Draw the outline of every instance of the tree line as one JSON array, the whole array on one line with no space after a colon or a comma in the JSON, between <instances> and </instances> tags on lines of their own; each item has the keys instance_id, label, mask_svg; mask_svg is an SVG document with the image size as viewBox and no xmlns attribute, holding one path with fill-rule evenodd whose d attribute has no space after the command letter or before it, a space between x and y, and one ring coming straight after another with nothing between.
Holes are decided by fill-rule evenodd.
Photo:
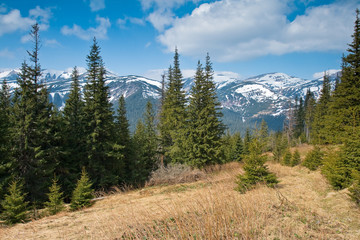
<instances>
[{"instance_id":1,"label":"tree line","mask_svg":"<svg viewBox=\"0 0 360 240\"><path fill-rule=\"evenodd\" d=\"M116 116L109 99L109 89L105 84L106 72L99 45L95 38L86 57L87 69L85 86L81 89L78 69L74 67L71 77L72 81L69 96L61 112L48 100L49 92L42 76L42 70L39 58L40 42L39 27L36 23L29 32L35 46L28 52L29 60L22 63L17 81L18 86L12 95L5 79L0 94L0 200L6 199L16 190L18 194L13 200L19 197L34 208L42 208L49 199L51 190L59 193L56 198L69 202L73 201L75 191L81 179L87 176L92 189L105 191L114 186L142 186L152 171L161 166L176 163L186 164L198 168L228 161L230 154L224 135L225 127L221 120L221 108L216 96L212 64L208 54L205 60L205 66L198 62L194 86L191 91L191 96L186 99L183 87L183 81L177 48L175 51L173 64L164 75L161 93L161 104L157 112L149 101L142 118L138 122L134 132L130 133L126 112L124 96L120 97ZM240 135L236 144L242 145ZM1 212L5 209L6 204L0 206ZM25 195L19 194L20 189Z\"/></svg>"}]
</instances>

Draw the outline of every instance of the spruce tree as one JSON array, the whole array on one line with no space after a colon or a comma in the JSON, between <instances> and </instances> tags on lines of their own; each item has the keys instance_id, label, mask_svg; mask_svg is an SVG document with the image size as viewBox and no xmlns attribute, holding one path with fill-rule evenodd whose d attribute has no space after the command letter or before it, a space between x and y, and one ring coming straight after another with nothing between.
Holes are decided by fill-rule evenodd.
<instances>
[{"instance_id":1,"label":"spruce tree","mask_svg":"<svg viewBox=\"0 0 360 240\"><path fill-rule=\"evenodd\" d=\"M87 70L87 82L84 91L84 101L85 99L84 113L86 125L85 131L86 137L86 145L87 157L85 165L87 167L95 188L105 188L118 183L117 168L122 160L113 156L110 152L113 151L114 142L113 127L113 117L112 106L109 100L108 88L105 84L105 77L106 73L103 61L100 55L100 48L95 38L94 39L87 60L88 69Z\"/></svg>"},{"instance_id":2,"label":"spruce tree","mask_svg":"<svg viewBox=\"0 0 360 240\"><path fill-rule=\"evenodd\" d=\"M349 190L349 195L351 199L355 202L358 207L360 207L360 172L358 171L353 171L353 172L352 176L354 180L352 185L351 186L348 190Z\"/></svg>"},{"instance_id":3,"label":"spruce tree","mask_svg":"<svg viewBox=\"0 0 360 240\"><path fill-rule=\"evenodd\" d=\"M293 153L290 165L291 166L293 167L300 164L301 160L299 151L297 150L295 150L294 155Z\"/></svg>"},{"instance_id":4,"label":"spruce tree","mask_svg":"<svg viewBox=\"0 0 360 240\"><path fill-rule=\"evenodd\" d=\"M134 144L137 146L136 151L136 159L134 164L133 175L133 179L135 183L142 184L147 180L151 172L151 171L155 170L157 162L157 140L155 128L155 116L151 102L147 102L146 111L144 114L143 121L138 122L134 136Z\"/></svg>"},{"instance_id":5,"label":"spruce tree","mask_svg":"<svg viewBox=\"0 0 360 240\"><path fill-rule=\"evenodd\" d=\"M2 199L4 195L4 191L9 184L11 169L11 148L12 150L11 141L12 143L11 136L11 115L10 117L11 112L10 95L9 88L7 84L6 80L3 80L2 87L0 90L0 199Z\"/></svg>"},{"instance_id":6,"label":"spruce tree","mask_svg":"<svg viewBox=\"0 0 360 240\"><path fill-rule=\"evenodd\" d=\"M321 144L327 143L330 141L326 140L329 138L327 129L328 123L326 122L326 118L329 112L329 107L331 95L331 88L329 76L328 76L326 72L324 75L322 88L321 92L320 97L316 105L313 124L313 134L312 138L314 143Z\"/></svg>"},{"instance_id":7,"label":"spruce tree","mask_svg":"<svg viewBox=\"0 0 360 240\"><path fill-rule=\"evenodd\" d=\"M84 120L84 103L82 98L79 80L80 76L76 67L74 67L71 77L72 79L71 87L68 99L66 100L63 115L64 126L62 130L63 140L63 148L64 156L58 169L57 173L64 189L65 198L69 199L73 190L75 187L76 182L81 172L81 167L85 165L87 156L86 153L86 142L85 127L86 123Z\"/></svg>"},{"instance_id":8,"label":"spruce tree","mask_svg":"<svg viewBox=\"0 0 360 240\"><path fill-rule=\"evenodd\" d=\"M237 176L237 182L236 180L237 185L238 185L236 189L241 193L245 193L246 191L250 190L256 186L256 184L261 183L265 184L270 187L274 187L278 182L276 175L270 172L265 164L267 157L266 155L262 155L262 150L261 152L262 147L260 142L255 138L251 142L249 149L249 154L245 157L245 161L244 168L245 173L241 175L241 174Z\"/></svg>"},{"instance_id":9,"label":"spruce tree","mask_svg":"<svg viewBox=\"0 0 360 240\"><path fill-rule=\"evenodd\" d=\"M5 220L5 223L9 224L13 224L28 220L27 219L27 207L28 203L25 199L26 194L23 193L23 186L20 182L16 181L14 181L9 185L8 190L8 194L5 195L5 198L1 203L3 210L1 217Z\"/></svg>"},{"instance_id":10,"label":"spruce tree","mask_svg":"<svg viewBox=\"0 0 360 240\"><path fill-rule=\"evenodd\" d=\"M245 155L249 154L250 150L249 151L251 140L252 142L252 137L251 132L249 128L247 128L245 134L243 142L244 142L243 148L244 150L243 149L244 155Z\"/></svg>"},{"instance_id":11,"label":"spruce tree","mask_svg":"<svg viewBox=\"0 0 360 240\"><path fill-rule=\"evenodd\" d=\"M93 192L92 185L92 184L88 175L84 167L82 170L81 176L77 183L76 187L73 192L71 201L70 205L70 209L74 211L80 209L88 207L92 205Z\"/></svg>"},{"instance_id":12,"label":"spruce tree","mask_svg":"<svg viewBox=\"0 0 360 240\"><path fill-rule=\"evenodd\" d=\"M312 92L308 88L304 103L305 111L305 135L307 142L311 142L311 137L313 126L314 117L315 113L315 109L316 101Z\"/></svg>"},{"instance_id":13,"label":"spruce tree","mask_svg":"<svg viewBox=\"0 0 360 240\"><path fill-rule=\"evenodd\" d=\"M215 87L213 80L213 72L209 55L207 55L205 69L203 69L199 61L195 77L195 81L191 93L190 102L188 108L188 134L185 135L188 136L188 152L186 163L192 166L201 167L211 164L219 163L224 161L224 156L223 149L221 146L221 138L224 130L220 117L222 116L219 107L219 103L216 96Z\"/></svg>"},{"instance_id":14,"label":"spruce tree","mask_svg":"<svg viewBox=\"0 0 360 240\"><path fill-rule=\"evenodd\" d=\"M294 137L297 138L304 136L305 118L305 114L304 103L302 97L301 98L300 96L299 103L297 106L295 113L295 122Z\"/></svg>"},{"instance_id":15,"label":"spruce tree","mask_svg":"<svg viewBox=\"0 0 360 240\"><path fill-rule=\"evenodd\" d=\"M233 137L235 141L235 146L234 151L232 157L232 161L234 161L241 162L243 159L244 148L243 145L243 141L241 137L240 133L235 133Z\"/></svg>"},{"instance_id":16,"label":"spruce tree","mask_svg":"<svg viewBox=\"0 0 360 240\"><path fill-rule=\"evenodd\" d=\"M186 113L185 106L186 102L185 93L183 89L183 79L182 74L180 69L179 56L177 49L175 49L174 60L174 66L169 68L168 77L168 85L167 89L165 93L165 98L161 109L160 126L161 136L163 147L167 157L173 162L183 162L184 160L185 139L184 137L186 126ZM167 159L166 162L170 162Z\"/></svg>"},{"instance_id":17,"label":"spruce tree","mask_svg":"<svg viewBox=\"0 0 360 240\"><path fill-rule=\"evenodd\" d=\"M349 45L347 50L348 54L342 58L343 63L342 68L341 79L334 92L333 91L332 100L329 109L329 114L327 120L328 132L327 130L328 135L333 136L331 141L337 143L341 143L351 135L359 131L360 121L360 95L359 91L360 87L360 27L359 8L356 11L356 18L354 26L354 32L352 36L353 40Z\"/></svg>"},{"instance_id":18,"label":"spruce tree","mask_svg":"<svg viewBox=\"0 0 360 240\"><path fill-rule=\"evenodd\" d=\"M58 180L55 175L52 181L52 185L49 188L49 193L47 194L48 198L48 200L49 201L45 202L45 205L50 214L52 215L56 214L61 211L65 209L63 198L63 193L59 190L61 190L59 185L58 184Z\"/></svg>"},{"instance_id":19,"label":"spruce tree","mask_svg":"<svg viewBox=\"0 0 360 240\"><path fill-rule=\"evenodd\" d=\"M307 153L307 154L302 165L308 168L308 169L313 171L318 169L323 163L324 154L318 146L315 146L314 149Z\"/></svg>"},{"instance_id":20,"label":"spruce tree","mask_svg":"<svg viewBox=\"0 0 360 240\"><path fill-rule=\"evenodd\" d=\"M46 85L41 79L41 68L38 57L40 47L39 30L39 25L35 23L32 27L30 34L34 44L33 50L28 52L31 64L23 63L17 80L19 87L15 92L13 114L14 118L13 136L15 149L14 150L14 174L24 179L25 185L25 191L29 193L27 197L34 202L38 201L42 201L46 198L45 193L58 161L56 154L57 151L53 151L53 147L55 143L54 134L52 127L54 127L54 123L51 118L54 114L52 105L49 101Z\"/></svg>"},{"instance_id":21,"label":"spruce tree","mask_svg":"<svg viewBox=\"0 0 360 240\"><path fill-rule=\"evenodd\" d=\"M126 111L125 100L124 96L119 97L119 102L117 112L117 116L115 120L116 145L121 146L121 148L119 152L122 156L123 162L122 168L120 172L122 173L121 180L123 182L129 182L131 179L131 173L134 166L134 155L133 150L134 146L132 144L130 135L129 126L128 120L126 116Z\"/></svg>"},{"instance_id":22,"label":"spruce tree","mask_svg":"<svg viewBox=\"0 0 360 240\"><path fill-rule=\"evenodd\" d=\"M287 149L286 150L283 156L282 163L283 165L287 166L291 166L291 162L292 156L290 149L289 148Z\"/></svg>"}]
</instances>

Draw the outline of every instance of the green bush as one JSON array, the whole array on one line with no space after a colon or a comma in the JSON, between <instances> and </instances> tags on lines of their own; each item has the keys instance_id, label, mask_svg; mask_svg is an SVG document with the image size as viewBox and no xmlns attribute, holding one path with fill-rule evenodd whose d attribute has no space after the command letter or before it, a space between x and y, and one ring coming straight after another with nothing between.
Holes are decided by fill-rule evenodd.
<instances>
[{"instance_id":1,"label":"green bush","mask_svg":"<svg viewBox=\"0 0 360 240\"><path fill-rule=\"evenodd\" d=\"M304 166L313 171L318 169L323 163L324 154L317 145L315 148L307 154L303 163L303 167Z\"/></svg>"},{"instance_id":2,"label":"green bush","mask_svg":"<svg viewBox=\"0 0 360 240\"><path fill-rule=\"evenodd\" d=\"M92 184L85 170L85 168L83 168L81 178L78 180L77 185L73 192L71 201L70 205L70 209L73 210L77 210L83 208L88 207L92 205L91 201L93 197L93 189L91 188Z\"/></svg>"},{"instance_id":3,"label":"green bush","mask_svg":"<svg viewBox=\"0 0 360 240\"><path fill-rule=\"evenodd\" d=\"M353 175L354 181L352 185L349 189L349 195L351 199L355 202L357 206L360 206L360 173L357 171L353 171Z\"/></svg>"},{"instance_id":4,"label":"green bush","mask_svg":"<svg viewBox=\"0 0 360 240\"><path fill-rule=\"evenodd\" d=\"M245 172L242 176L241 174L237 176L237 182L236 180L237 186L236 190L240 192L240 193L244 193L248 190L250 190L255 187L257 183L261 183L265 184L270 187L274 187L278 182L276 175L270 172L265 164L266 160L267 160L267 156L261 154L262 149L261 145L257 139L253 139L249 147L249 155L247 155L245 159L244 170Z\"/></svg>"},{"instance_id":5,"label":"green bush","mask_svg":"<svg viewBox=\"0 0 360 240\"><path fill-rule=\"evenodd\" d=\"M6 224L13 224L21 222L26 220L27 218L27 208L28 202L25 201L25 198L26 194L23 194L22 190L23 186L24 185L20 184L18 181L14 181L9 185L8 190L8 194L5 195L5 198L1 203L3 210L2 217L5 221Z\"/></svg>"}]
</instances>

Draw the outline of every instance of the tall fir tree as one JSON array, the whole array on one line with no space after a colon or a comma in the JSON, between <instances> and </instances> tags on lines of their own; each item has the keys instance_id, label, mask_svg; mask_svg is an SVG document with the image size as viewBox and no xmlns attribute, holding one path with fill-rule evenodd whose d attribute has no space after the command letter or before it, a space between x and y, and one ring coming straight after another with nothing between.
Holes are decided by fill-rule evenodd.
<instances>
[{"instance_id":1,"label":"tall fir tree","mask_svg":"<svg viewBox=\"0 0 360 240\"><path fill-rule=\"evenodd\" d=\"M360 12L358 8L356 11L356 19L354 25L354 32L352 36L353 40L349 45L347 50L348 54L342 58L343 63L342 68L341 79L332 95L332 100L329 109L329 114L327 119L328 129L327 134L334 137L331 140L336 143L344 142L351 135L359 131L360 125L360 91L359 93L360 85L360 20L359 16Z\"/></svg>"},{"instance_id":2,"label":"tall fir tree","mask_svg":"<svg viewBox=\"0 0 360 240\"><path fill-rule=\"evenodd\" d=\"M105 77L106 73L103 61L100 55L100 48L95 38L94 38L89 54L86 58L88 67L87 72L87 82L84 91L84 98L85 102L84 109L84 113L86 125L85 131L86 137L86 145L87 157L85 165L93 182L95 188L105 188L118 183L117 168L122 159L119 159L108 154L113 150L114 143L113 134L113 117L112 106L109 100L108 88L105 84Z\"/></svg>"},{"instance_id":3,"label":"tall fir tree","mask_svg":"<svg viewBox=\"0 0 360 240\"><path fill-rule=\"evenodd\" d=\"M155 170L157 162L157 138L155 128L155 116L151 102L147 102L146 111L144 114L143 121L139 121L137 124L135 133L133 137L134 144L137 146L135 152L136 152L134 165L133 172L133 182L142 185L147 180L151 172L151 171Z\"/></svg>"},{"instance_id":4,"label":"tall fir tree","mask_svg":"<svg viewBox=\"0 0 360 240\"><path fill-rule=\"evenodd\" d=\"M304 103L305 113L305 124L304 128L305 132L305 135L307 142L311 142L311 136L313 125L314 118L315 112L316 101L312 92L308 88Z\"/></svg>"},{"instance_id":5,"label":"tall fir tree","mask_svg":"<svg viewBox=\"0 0 360 240\"><path fill-rule=\"evenodd\" d=\"M299 138L304 135L305 119L305 115L304 102L301 96L299 99L299 102L295 111L295 123L294 136L295 138Z\"/></svg>"},{"instance_id":6,"label":"tall fir tree","mask_svg":"<svg viewBox=\"0 0 360 240\"><path fill-rule=\"evenodd\" d=\"M313 123L313 130L312 135L313 143L320 144L330 143L329 142L329 138L327 128L328 125L326 121L326 118L329 112L329 106L331 98L331 90L330 79L327 73L324 73L323 83L322 88L320 95L320 97L316 105Z\"/></svg>"},{"instance_id":7,"label":"tall fir tree","mask_svg":"<svg viewBox=\"0 0 360 240\"><path fill-rule=\"evenodd\" d=\"M74 67L71 77L72 79L71 87L68 99L66 100L63 115L64 127L62 131L63 139L63 147L64 157L62 160L57 172L60 182L64 189L65 198L69 199L73 190L75 187L76 181L79 177L81 172L81 167L86 164L86 142L85 127L86 123L84 120L84 102L82 98L79 80L80 76L76 67Z\"/></svg>"},{"instance_id":8,"label":"tall fir tree","mask_svg":"<svg viewBox=\"0 0 360 240\"><path fill-rule=\"evenodd\" d=\"M11 102L9 88L7 84L6 80L3 80L2 87L0 90L0 199L2 199L4 195L4 191L8 185L11 175L11 154L12 150L11 141L12 143L11 136L11 120L10 116L11 110Z\"/></svg>"},{"instance_id":9,"label":"tall fir tree","mask_svg":"<svg viewBox=\"0 0 360 240\"><path fill-rule=\"evenodd\" d=\"M131 181L131 174L134 167L134 147L131 140L129 128L129 124L128 120L126 116L126 107L124 95L119 98L119 102L117 112L117 116L115 120L115 124L116 142L121 148L119 152L122 155L123 161L121 173L121 182L127 182Z\"/></svg>"},{"instance_id":10,"label":"tall fir tree","mask_svg":"<svg viewBox=\"0 0 360 240\"><path fill-rule=\"evenodd\" d=\"M19 87L15 92L13 113L14 117L13 137L14 141L14 174L24 179L25 186L25 191L29 193L28 197L32 202L42 201L46 198L45 193L57 163L56 154L53 150L54 138L54 133L52 128L54 124L52 117L53 113L53 107L48 98L48 92L45 85L41 79L41 68L38 57L40 47L39 28L39 24L33 24L30 36L33 41L34 45L33 51L28 51L31 64L23 63L17 80Z\"/></svg>"},{"instance_id":11,"label":"tall fir tree","mask_svg":"<svg viewBox=\"0 0 360 240\"><path fill-rule=\"evenodd\" d=\"M185 155L183 151L185 148L184 136L184 132L186 128L186 113L185 106L186 102L185 93L183 89L183 80L182 74L180 68L179 56L177 48L175 49L174 60L174 66L169 68L168 77L168 86L165 93L165 98L162 106L161 113L160 122L161 142L167 158L164 162L183 162L183 156Z\"/></svg>"}]
</instances>

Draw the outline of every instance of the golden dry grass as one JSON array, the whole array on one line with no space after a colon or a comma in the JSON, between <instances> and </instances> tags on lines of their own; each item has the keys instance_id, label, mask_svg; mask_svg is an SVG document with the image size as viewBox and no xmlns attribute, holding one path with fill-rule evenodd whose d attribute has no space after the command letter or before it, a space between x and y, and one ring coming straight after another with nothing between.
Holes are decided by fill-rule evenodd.
<instances>
[{"instance_id":1,"label":"golden dry grass","mask_svg":"<svg viewBox=\"0 0 360 240\"><path fill-rule=\"evenodd\" d=\"M345 191L336 192L331 190L329 186L319 172L310 172L302 167L291 168L272 163L268 163L270 170L276 173L281 181L277 189L271 189L261 186L245 194L240 194L233 190L235 186L235 177L241 170L241 164L231 163L207 174L207 178L197 182L165 186L148 187L143 189L109 196L102 200L97 202L90 208L76 212L65 212L33 222L0 229L0 239L360 239L360 212L349 200Z\"/></svg>"}]
</instances>

